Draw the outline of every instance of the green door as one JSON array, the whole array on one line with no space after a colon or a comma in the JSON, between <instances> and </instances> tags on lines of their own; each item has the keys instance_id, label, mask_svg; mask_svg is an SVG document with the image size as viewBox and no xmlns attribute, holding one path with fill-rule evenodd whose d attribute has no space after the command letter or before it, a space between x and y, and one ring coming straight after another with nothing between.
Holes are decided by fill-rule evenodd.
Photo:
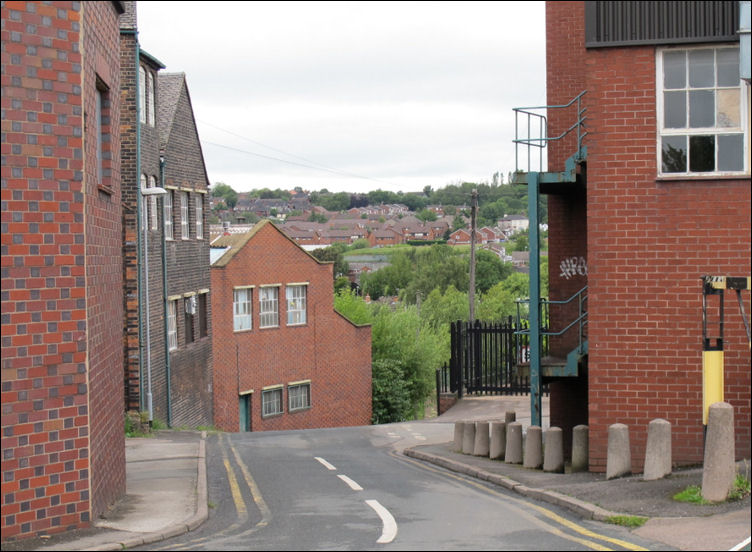
<instances>
[{"instance_id":1,"label":"green door","mask_svg":"<svg viewBox=\"0 0 752 552\"><path fill-rule=\"evenodd\" d=\"M240 431L251 431L251 397L251 393L239 396L239 427Z\"/></svg>"}]
</instances>

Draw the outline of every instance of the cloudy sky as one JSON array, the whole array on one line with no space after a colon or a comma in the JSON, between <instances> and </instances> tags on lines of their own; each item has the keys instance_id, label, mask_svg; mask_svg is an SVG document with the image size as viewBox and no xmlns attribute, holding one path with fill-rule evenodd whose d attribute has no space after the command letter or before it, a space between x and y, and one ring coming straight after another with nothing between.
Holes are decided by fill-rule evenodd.
<instances>
[{"instance_id":1,"label":"cloudy sky","mask_svg":"<svg viewBox=\"0 0 752 552\"><path fill-rule=\"evenodd\" d=\"M167 66L165 72L185 72L211 183L225 182L238 191L270 188L365 192L375 189L409 192L465 181L476 182L490 181L494 172L514 171L514 118L512 107L545 105L545 19L543 2L145 2L137 3L140 46Z\"/></svg>"}]
</instances>

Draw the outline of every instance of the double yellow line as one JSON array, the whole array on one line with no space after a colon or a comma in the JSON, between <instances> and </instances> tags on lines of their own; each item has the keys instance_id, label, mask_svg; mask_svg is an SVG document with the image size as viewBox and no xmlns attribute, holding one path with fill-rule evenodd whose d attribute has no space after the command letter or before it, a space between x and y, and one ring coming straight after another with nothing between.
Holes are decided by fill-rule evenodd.
<instances>
[{"instance_id":1,"label":"double yellow line","mask_svg":"<svg viewBox=\"0 0 752 552\"><path fill-rule=\"evenodd\" d=\"M594 539L607 542L620 548L633 551L644 551L648 549L629 542L596 533L585 528L560 516L547 508L513 497L495 490L490 487L467 478L431 466L425 463L391 452L392 456L402 461L408 462L422 469L428 470L440 475L454 479L463 483L477 488L495 497L501 498L505 501L511 501L516 503L519 514L549 533L580 544L590 549L604 551L613 550L607 546L589 539ZM532 509L569 530L588 538L582 538L565 532L553 525L542 520L526 511L526 509Z\"/></svg>"}]
</instances>

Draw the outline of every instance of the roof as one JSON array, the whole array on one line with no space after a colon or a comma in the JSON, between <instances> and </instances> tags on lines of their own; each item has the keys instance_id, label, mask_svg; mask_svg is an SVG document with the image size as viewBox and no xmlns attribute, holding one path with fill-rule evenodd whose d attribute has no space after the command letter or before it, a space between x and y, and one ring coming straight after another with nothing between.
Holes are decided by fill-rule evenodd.
<instances>
[{"instance_id":1,"label":"roof","mask_svg":"<svg viewBox=\"0 0 752 552\"><path fill-rule=\"evenodd\" d=\"M158 124L160 139L160 147L164 148L169 138L181 92L185 79L185 73L159 73L158 78L159 90L158 113Z\"/></svg>"},{"instance_id":2,"label":"roof","mask_svg":"<svg viewBox=\"0 0 752 552\"><path fill-rule=\"evenodd\" d=\"M324 261L320 261L314 257L299 245L283 231L268 219L264 219L256 224L253 228L244 233L231 234L227 234L217 237L211 244L211 249L226 249L223 253L216 252L217 258L211 265L212 268L218 268L225 267L244 246L263 228L269 225L295 247L299 249L319 264L331 264L331 262Z\"/></svg>"}]
</instances>

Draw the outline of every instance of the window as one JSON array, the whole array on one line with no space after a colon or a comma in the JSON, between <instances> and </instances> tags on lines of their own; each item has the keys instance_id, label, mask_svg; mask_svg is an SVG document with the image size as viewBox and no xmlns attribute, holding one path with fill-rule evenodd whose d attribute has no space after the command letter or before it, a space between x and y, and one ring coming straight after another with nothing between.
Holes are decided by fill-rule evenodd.
<instances>
[{"instance_id":1,"label":"window","mask_svg":"<svg viewBox=\"0 0 752 552\"><path fill-rule=\"evenodd\" d=\"M196 239L203 239L203 194L196 194L195 201L195 212L196 220L195 224L196 232Z\"/></svg>"},{"instance_id":2,"label":"window","mask_svg":"<svg viewBox=\"0 0 752 552\"><path fill-rule=\"evenodd\" d=\"M273 388L264 389L262 392L262 416L267 416L281 414L283 413L283 390L282 386L277 386Z\"/></svg>"},{"instance_id":3,"label":"window","mask_svg":"<svg viewBox=\"0 0 752 552\"><path fill-rule=\"evenodd\" d=\"M189 197L187 192L180 192L181 226L181 238L185 240L189 239Z\"/></svg>"},{"instance_id":4,"label":"window","mask_svg":"<svg viewBox=\"0 0 752 552\"><path fill-rule=\"evenodd\" d=\"M665 176L739 174L749 170L745 165L746 134L748 130L747 95L741 84L739 72L739 46L727 47L684 49L667 49L659 52L657 66L658 113L660 134L659 155L660 174Z\"/></svg>"},{"instance_id":5,"label":"window","mask_svg":"<svg viewBox=\"0 0 752 552\"><path fill-rule=\"evenodd\" d=\"M167 194L164 195L163 205L164 227L165 239L169 240L173 240L174 236L173 235L173 195L172 190L167 190Z\"/></svg>"},{"instance_id":6,"label":"window","mask_svg":"<svg viewBox=\"0 0 752 552\"><path fill-rule=\"evenodd\" d=\"M150 221L150 230L158 230L158 223L157 200L157 196L153 195L149 197ZM157 186L155 176L150 176L149 178L148 187L153 188Z\"/></svg>"},{"instance_id":7,"label":"window","mask_svg":"<svg viewBox=\"0 0 752 552\"><path fill-rule=\"evenodd\" d=\"M146 71L143 66L139 66L139 100L140 122L145 125L146 122Z\"/></svg>"},{"instance_id":8,"label":"window","mask_svg":"<svg viewBox=\"0 0 752 552\"><path fill-rule=\"evenodd\" d=\"M171 351L177 349L178 345L177 338L177 300L168 300L168 312L167 316L168 332L168 349Z\"/></svg>"},{"instance_id":9,"label":"window","mask_svg":"<svg viewBox=\"0 0 752 552\"><path fill-rule=\"evenodd\" d=\"M311 404L310 391L310 382L305 382L288 385L288 398L289 406L288 410L291 411L310 408Z\"/></svg>"},{"instance_id":10,"label":"window","mask_svg":"<svg viewBox=\"0 0 752 552\"><path fill-rule=\"evenodd\" d=\"M287 325L298 325L305 324L307 320L306 313L306 305L307 285L288 285L286 288L287 312Z\"/></svg>"},{"instance_id":11,"label":"window","mask_svg":"<svg viewBox=\"0 0 752 552\"><path fill-rule=\"evenodd\" d=\"M267 287L262 287L259 294L260 308L260 328L271 327L275 327L279 325L278 306L278 287L274 286Z\"/></svg>"},{"instance_id":12,"label":"window","mask_svg":"<svg viewBox=\"0 0 752 552\"><path fill-rule=\"evenodd\" d=\"M184 317L185 327L185 345L194 342L194 317L197 307L197 300L195 296L184 297L184 309L185 313Z\"/></svg>"},{"instance_id":13,"label":"window","mask_svg":"<svg viewBox=\"0 0 752 552\"><path fill-rule=\"evenodd\" d=\"M98 184L102 186L103 182L104 171L103 146L105 141L103 135L104 131L103 116L103 112L105 101L106 101L104 97L105 92L97 87L96 94L96 111L95 115L96 133L97 142L96 143L96 156L97 176Z\"/></svg>"},{"instance_id":14,"label":"window","mask_svg":"<svg viewBox=\"0 0 752 552\"><path fill-rule=\"evenodd\" d=\"M252 288L234 288L233 307L233 327L234 331L240 331L252 329Z\"/></svg>"},{"instance_id":15,"label":"window","mask_svg":"<svg viewBox=\"0 0 752 552\"><path fill-rule=\"evenodd\" d=\"M147 121L150 126L155 126L155 81L153 73L149 72L147 76Z\"/></svg>"},{"instance_id":16,"label":"window","mask_svg":"<svg viewBox=\"0 0 752 552\"><path fill-rule=\"evenodd\" d=\"M208 333L208 299L207 301L208 293L200 293L198 296L198 314L197 312L199 323L199 338L207 337Z\"/></svg>"}]
</instances>

